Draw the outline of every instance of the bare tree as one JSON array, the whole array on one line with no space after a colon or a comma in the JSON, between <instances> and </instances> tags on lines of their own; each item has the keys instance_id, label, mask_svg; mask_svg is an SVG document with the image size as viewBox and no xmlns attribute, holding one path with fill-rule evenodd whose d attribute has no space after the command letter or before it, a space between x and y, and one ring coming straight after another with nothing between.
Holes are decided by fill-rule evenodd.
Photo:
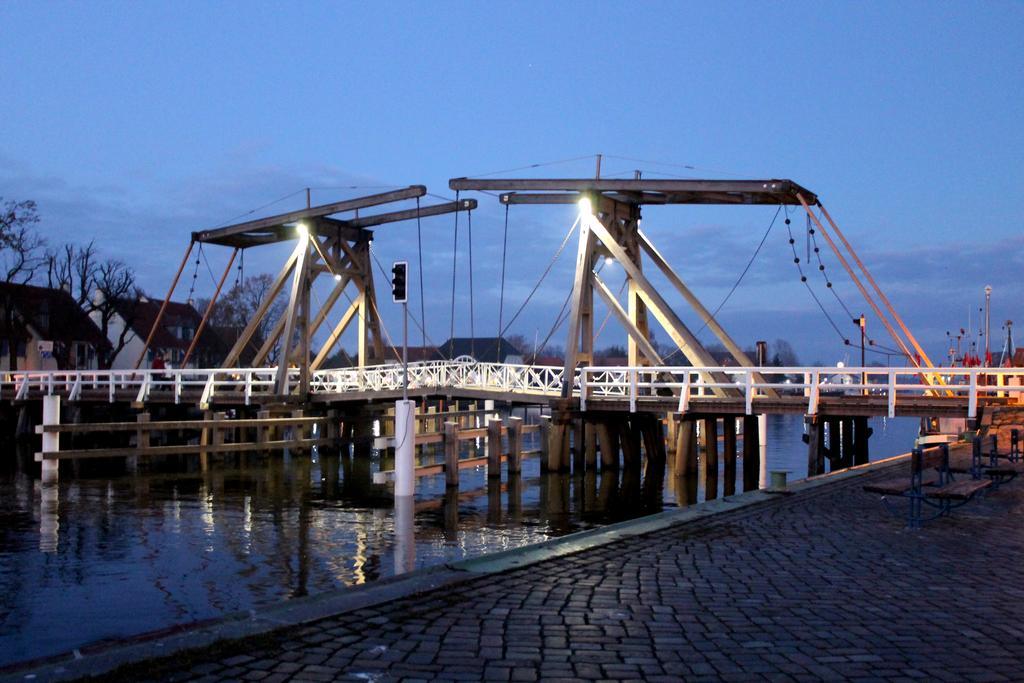
<instances>
[{"instance_id":1,"label":"bare tree","mask_svg":"<svg viewBox=\"0 0 1024 683\"><path fill-rule=\"evenodd\" d=\"M274 279L267 273L247 277L240 283L236 283L230 290L218 299L211 313L210 324L231 335L229 340L233 343L255 315L269 294ZM283 296L279 295L269 306L266 313L261 319L248 345L250 350L256 351L264 344L277 320L284 312L286 304ZM267 362L271 364L276 363L279 351L277 343L269 352ZM206 310L209 299L197 301L198 310Z\"/></svg>"},{"instance_id":2,"label":"bare tree","mask_svg":"<svg viewBox=\"0 0 1024 683\"><path fill-rule=\"evenodd\" d=\"M49 287L66 289L80 306L91 317L111 346L98 354L98 361L101 368L109 368L117 356L131 338L134 323L139 313L140 305L134 270L126 264L116 259L101 260L94 241L84 246L69 244L47 254L47 279ZM117 315L123 319L124 325L115 339L110 339L112 326Z\"/></svg>"},{"instance_id":3,"label":"bare tree","mask_svg":"<svg viewBox=\"0 0 1024 683\"><path fill-rule=\"evenodd\" d=\"M779 338L775 340L772 345L774 353L770 364L779 367L794 367L799 365L799 361L795 352L791 344L787 340Z\"/></svg>"},{"instance_id":4,"label":"bare tree","mask_svg":"<svg viewBox=\"0 0 1024 683\"><path fill-rule=\"evenodd\" d=\"M90 276L93 293L84 307L91 315L110 345L101 359L101 367L109 368L131 338L136 320L140 314L142 293L137 286L134 270L129 266L118 260L111 259L102 262L93 269ZM116 339L111 339L110 331L116 316L121 316L123 324Z\"/></svg>"},{"instance_id":5,"label":"bare tree","mask_svg":"<svg viewBox=\"0 0 1024 683\"><path fill-rule=\"evenodd\" d=\"M0 210L0 274L5 284L28 284L46 263L44 251L46 241L34 231L34 227L39 221L36 203L30 200L18 202L11 200L2 203ZM0 297L0 305L8 350L10 370L17 369L17 350L22 337L16 330L23 327L24 322L18 319L14 297L6 289Z\"/></svg>"}]
</instances>

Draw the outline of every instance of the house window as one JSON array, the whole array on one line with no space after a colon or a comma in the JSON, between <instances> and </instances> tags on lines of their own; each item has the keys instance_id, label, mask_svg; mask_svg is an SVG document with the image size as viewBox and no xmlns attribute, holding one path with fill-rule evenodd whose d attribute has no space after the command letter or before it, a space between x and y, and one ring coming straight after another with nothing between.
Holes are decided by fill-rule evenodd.
<instances>
[{"instance_id":1,"label":"house window","mask_svg":"<svg viewBox=\"0 0 1024 683\"><path fill-rule=\"evenodd\" d=\"M87 344L79 342L74 343L75 349L76 367L80 369L86 369L90 367L91 354L91 347Z\"/></svg>"},{"instance_id":2,"label":"house window","mask_svg":"<svg viewBox=\"0 0 1024 683\"><path fill-rule=\"evenodd\" d=\"M0 356L8 357L10 349L8 340L2 340L0 343ZM23 340L19 340L16 345L16 355L24 358L26 350L26 345Z\"/></svg>"}]
</instances>

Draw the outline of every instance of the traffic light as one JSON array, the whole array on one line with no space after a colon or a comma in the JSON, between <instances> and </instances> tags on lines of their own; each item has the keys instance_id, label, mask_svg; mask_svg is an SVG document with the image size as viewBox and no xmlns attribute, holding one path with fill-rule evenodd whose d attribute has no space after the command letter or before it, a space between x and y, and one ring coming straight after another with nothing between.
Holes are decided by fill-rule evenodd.
<instances>
[{"instance_id":1,"label":"traffic light","mask_svg":"<svg viewBox=\"0 0 1024 683\"><path fill-rule=\"evenodd\" d=\"M407 274L408 264L404 261L396 261L392 267L392 287L393 301L396 303L407 303Z\"/></svg>"}]
</instances>

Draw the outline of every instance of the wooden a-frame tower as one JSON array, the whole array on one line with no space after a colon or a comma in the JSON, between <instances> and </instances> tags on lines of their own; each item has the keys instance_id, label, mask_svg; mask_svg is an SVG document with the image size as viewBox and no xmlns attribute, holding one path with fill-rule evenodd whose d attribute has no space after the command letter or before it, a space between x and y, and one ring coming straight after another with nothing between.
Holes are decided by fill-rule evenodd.
<instances>
[{"instance_id":1,"label":"wooden a-frame tower","mask_svg":"<svg viewBox=\"0 0 1024 683\"><path fill-rule=\"evenodd\" d=\"M651 342L649 316L654 316L692 366L714 367L719 365L644 273L644 258L666 278L725 347L737 365L750 367L754 364L683 281L640 227L642 206L651 204L786 205L800 206L805 210L895 341L911 361L932 368L928 358L814 193L790 180L684 180L638 179L497 179L457 178L449 181L451 190L498 191L503 204L580 204L580 228L565 356L563 396L570 397L575 369L581 363L593 363L594 326L593 305L595 291L628 333L629 366L661 365L663 361ZM600 257L610 258L624 269L627 278L628 300L625 310L594 268ZM817 205L879 298L873 298L812 209ZM882 312L886 307L896 325ZM905 340L896 330L896 326L905 334ZM765 381L755 375L754 382Z\"/></svg>"},{"instance_id":2,"label":"wooden a-frame tower","mask_svg":"<svg viewBox=\"0 0 1024 683\"><path fill-rule=\"evenodd\" d=\"M168 301L195 244L214 244L234 248L228 269L239 250L293 240L295 246L252 316L223 361L223 368L234 367L255 348L255 354L245 363L252 367L265 367L272 351L277 347L276 393L282 397L298 394L301 398L308 394L310 373L318 369L334 350L341 336L354 321L358 326L358 367L379 364L385 361L385 347L375 292L371 248L374 226L475 209L478 202L469 199L383 213L360 215L360 210L423 197L427 191L423 185L414 185L402 189L350 199L210 230L195 232L168 295ZM324 344L314 353L311 348L313 338L347 288L352 290L347 308L331 329ZM273 323L265 339L257 339L257 332L267 319L273 303L286 287L290 286L285 311ZM310 297L313 284L322 274L333 280L331 291L317 311L311 307ZM196 335L202 332L220 289L219 285ZM289 375L289 369L297 369L299 377L297 384ZM354 215L341 218L331 216L347 213Z\"/></svg>"}]
</instances>

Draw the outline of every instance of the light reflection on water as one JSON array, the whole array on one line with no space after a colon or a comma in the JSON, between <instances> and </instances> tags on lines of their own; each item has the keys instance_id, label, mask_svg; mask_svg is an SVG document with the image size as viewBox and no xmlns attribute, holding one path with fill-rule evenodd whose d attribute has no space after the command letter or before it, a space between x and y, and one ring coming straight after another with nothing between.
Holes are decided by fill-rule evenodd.
<instances>
[{"instance_id":1,"label":"light reflection on water","mask_svg":"<svg viewBox=\"0 0 1024 683\"><path fill-rule=\"evenodd\" d=\"M322 452L309 455L279 454L269 458L243 457L200 473L184 465L171 472L125 475L84 464L77 478L63 471L58 486L42 486L38 479L19 470L0 473L0 665L50 655L106 639L114 639L214 617L289 598L344 588L417 568L506 549L704 499L697 482L631 471L573 477L541 474L538 458L525 458L522 476L489 483L483 469L463 470L460 492L445 492L443 475L421 479L414 504L396 509L387 487L371 484L372 470L391 467L388 456L355 458ZM800 440L800 416L768 417L768 468L789 470L793 479L806 472L806 448ZM909 451L917 425L914 420L873 421L872 459Z\"/></svg>"}]
</instances>

